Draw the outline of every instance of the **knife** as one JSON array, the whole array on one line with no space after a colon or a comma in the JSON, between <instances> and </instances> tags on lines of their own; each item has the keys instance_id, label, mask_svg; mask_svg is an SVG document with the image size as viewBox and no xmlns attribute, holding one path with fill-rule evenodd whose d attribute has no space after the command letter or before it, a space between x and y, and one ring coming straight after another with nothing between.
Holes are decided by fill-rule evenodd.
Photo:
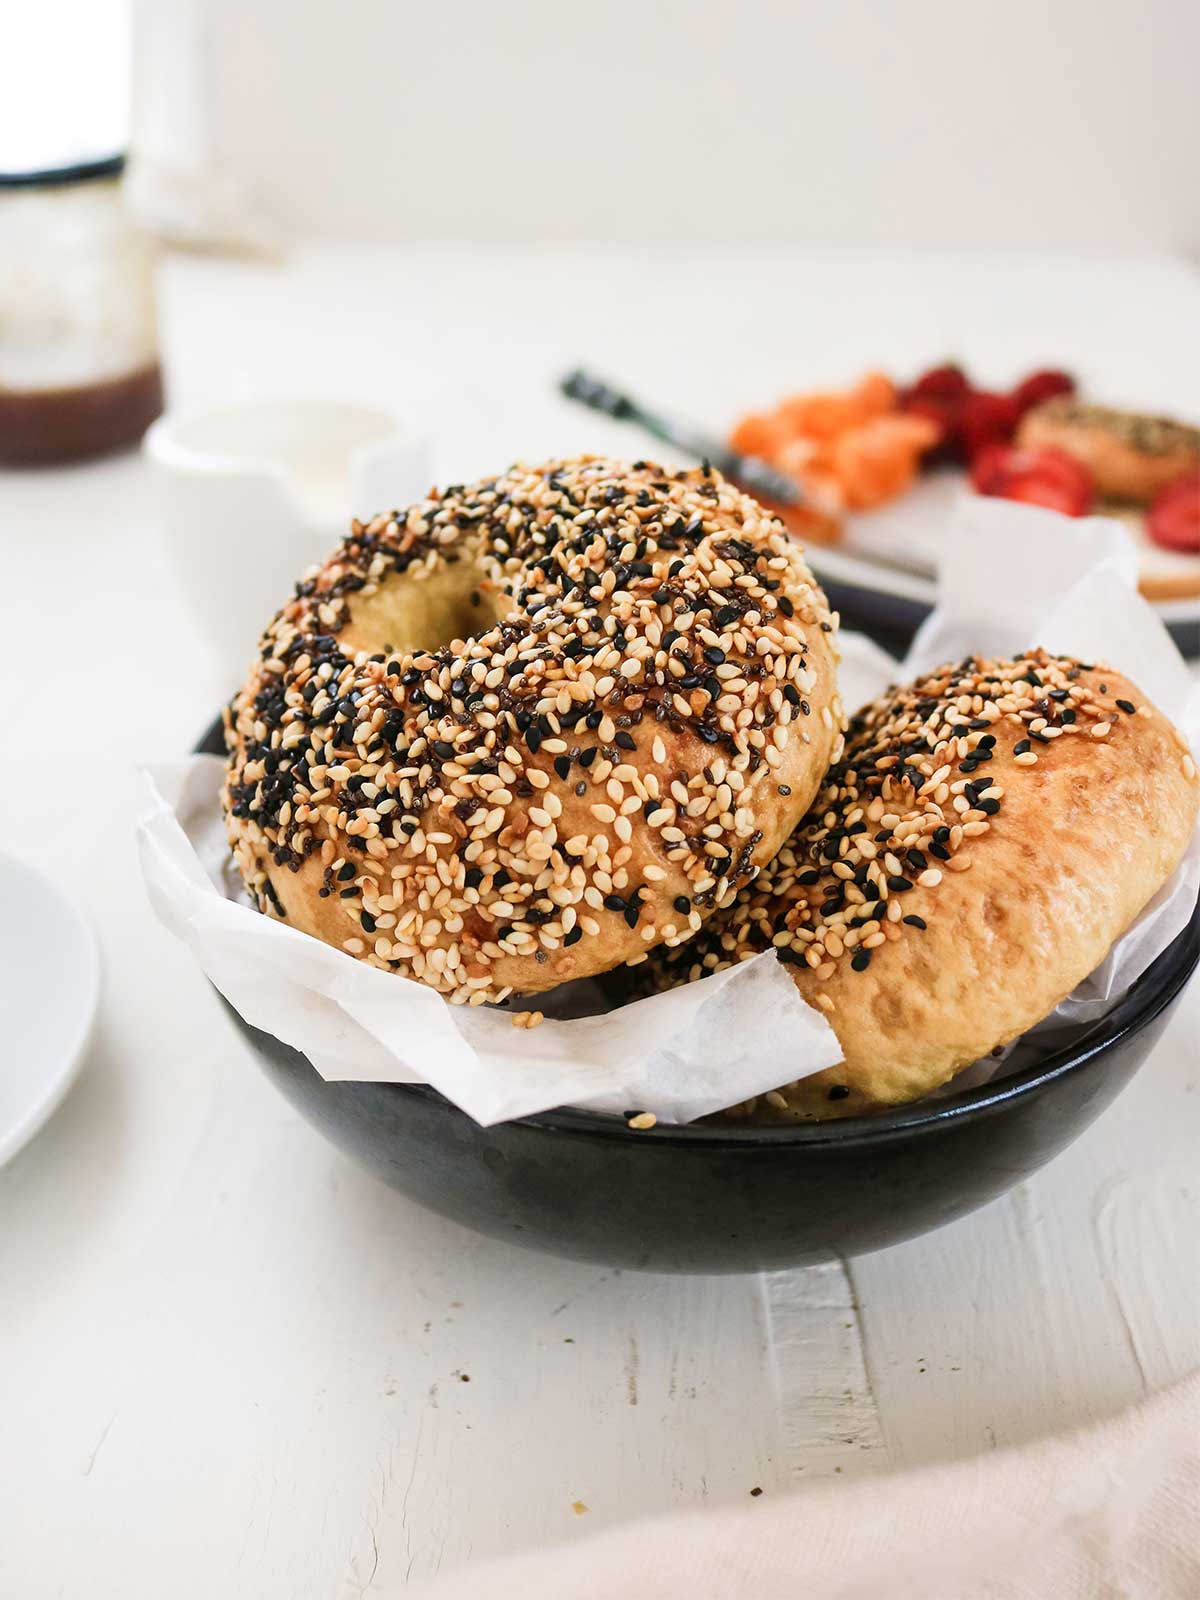
<instances>
[{"instance_id":1,"label":"knife","mask_svg":"<svg viewBox=\"0 0 1200 1600\"><path fill-rule=\"evenodd\" d=\"M757 457L740 454L702 431L647 410L629 396L581 369L575 369L560 380L559 388L563 395L615 420L634 422L654 437L689 455L701 458L747 489L787 506L811 506L812 501L793 480Z\"/></svg>"}]
</instances>

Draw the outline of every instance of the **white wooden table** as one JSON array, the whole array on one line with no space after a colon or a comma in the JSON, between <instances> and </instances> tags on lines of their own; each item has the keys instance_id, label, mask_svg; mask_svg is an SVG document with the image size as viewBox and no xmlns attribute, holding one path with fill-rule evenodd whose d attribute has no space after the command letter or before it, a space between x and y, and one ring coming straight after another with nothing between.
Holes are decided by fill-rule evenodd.
<instances>
[{"instance_id":1,"label":"white wooden table","mask_svg":"<svg viewBox=\"0 0 1200 1600\"><path fill-rule=\"evenodd\" d=\"M186 748L230 687L207 655L166 570L145 466L128 457L99 466L0 478L0 604L4 617L5 750L27 773L0 786L3 846L36 859L79 896L101 937L107 982L98 1033L80 1083L36 1142L0 1174L0 1593L13 1596L334 1599L392 1590L482 1553L562 1538L662 1508L780 1491L799 1477L959 1457L1102 1416L1200 1363L1199 986L1136 1081L1090 1131L1047 1170L982 1212L923 1240L851 1264L760 1279L668 1279L616 1273L519 1252L427 1215L358 1171L303 1123L259 1074L189 957L151 919L134 861L135 763ZM652 398L714 421L787 388L881 364L903 372L955 351L998 382L1046 359L1076 367L1114 399L1200 413L1200 279L1170 260L643 257L546 249L515 254L327 249L301 251L281 267L175 260L164 272L165 345L177 405L300 393L383 400L435 430L443 478L586 446L639 453L640 440L559 403L549 381L567 363L589 360ZM52 757L43 730L63 717L70 733Z\"/></svg>"}]
</instances>

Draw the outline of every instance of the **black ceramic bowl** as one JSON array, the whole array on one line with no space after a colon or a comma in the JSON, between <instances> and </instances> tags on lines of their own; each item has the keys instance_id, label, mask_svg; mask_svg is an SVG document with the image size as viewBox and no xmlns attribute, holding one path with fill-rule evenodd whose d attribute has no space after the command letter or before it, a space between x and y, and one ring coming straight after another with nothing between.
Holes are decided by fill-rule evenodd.
<instances>
[{"instance_id":1,"label":"black ceramic bowl","mask_svg":"<svg viewBox=\"0 0 1200 1600\"><path fill-rule=\"evenodd\" d=\"M652 1271L731 1272L779 1268L876 1250L942 1225L993 1199L1041 1167L1076 1138L1113 1099L1155 1045L1200 955L1200 906L1187 927L1100 1024L1065 1031L1022 1069L985 1087L874 1116L776 1129L709 1125L630 1131L620 1117L563 1109L484 1129L429 1087L324 1081L305 1056L231 1014L266 1072L306 1117L355 1160L416 1201L479 1232L566 1257ZM869 629L895 649L903 648L907 617ZM213 727L199 748L221 751L219 728ZM779 1081L792 1076L781 1062Z\"/></svg>"}]
</instances>

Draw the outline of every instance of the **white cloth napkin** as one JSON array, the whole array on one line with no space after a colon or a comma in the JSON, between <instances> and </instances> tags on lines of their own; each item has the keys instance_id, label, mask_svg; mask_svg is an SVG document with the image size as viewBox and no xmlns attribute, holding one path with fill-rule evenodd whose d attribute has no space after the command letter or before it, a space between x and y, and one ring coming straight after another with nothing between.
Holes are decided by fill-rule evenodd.
<instances>
[{"instance_id":1,"label":"white cloth napkin","mask_svg":"<svg viewBox=\"0 0 1200 1600\"><path fill-rule=\"evenodd\" d=\"M1143 1404L1091 1429L960 1462L902 1473L826 1482L732 1508L690 1511L632 1523L580 1541L464 1569L415 1592L432 1600L849 1600L1196 1600L1200 1592L1200 1381L1200 1371Z\"/></svg>"}]
</instances>

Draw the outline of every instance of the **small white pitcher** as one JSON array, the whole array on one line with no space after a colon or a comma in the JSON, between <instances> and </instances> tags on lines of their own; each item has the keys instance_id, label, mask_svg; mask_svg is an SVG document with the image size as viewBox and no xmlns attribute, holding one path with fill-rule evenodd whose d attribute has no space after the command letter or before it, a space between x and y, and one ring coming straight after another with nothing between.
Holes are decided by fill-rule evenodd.
<instances>
[{"instance_id":1,"label":"small white pitcher","mask_svg":"<svg viewBox=\"0 0 1200 1600\"><path fill-rule=\"evenodd\" d=\"M290 594L305 568L331 553L355 516L366 517L419 500L431 486L429 440L404 430L389 413L357 406L313 401L272 401L238 405L184 416L164 415L147 433L143 448L159 479L166 543L182 590L232 682L249 664L262 629Z\"/></svg>"}]
</instances>

